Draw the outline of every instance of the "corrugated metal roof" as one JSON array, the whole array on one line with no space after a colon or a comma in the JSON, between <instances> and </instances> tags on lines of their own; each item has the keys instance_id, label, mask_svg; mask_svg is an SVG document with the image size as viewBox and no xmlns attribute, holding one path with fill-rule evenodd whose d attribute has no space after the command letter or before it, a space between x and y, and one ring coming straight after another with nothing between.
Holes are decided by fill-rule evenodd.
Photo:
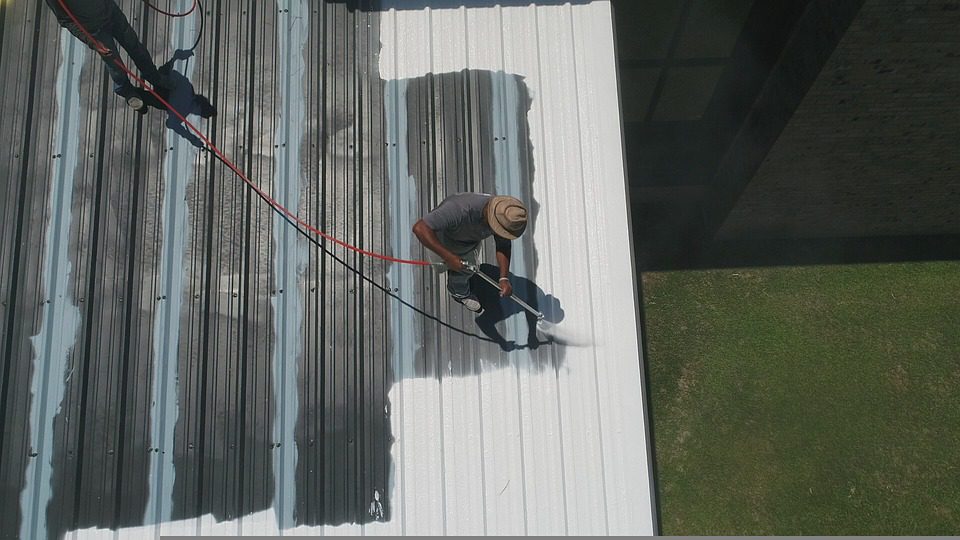
<instances>
[{"instance_id":1,"label":"corrugated metal roof","mask_svg":"<svg viewBox=\"0 0 960 540\"><path fill-rule=\"evenodd\" d=\"M57 26L41 0L16 0L0 6L1 145L0 338L4 356L0 378L0 537L58 537L68 532L245 534L312 531L378 534L649 533L655 528L640 358L610 9L608 2L499 6L487 2L360 5L289 0L207 0L205 32L196 56L174 67L217 106L219 115L198 125L256 182L311 223L355 245L403 257L425 256L409 231L413 222L451 192L480 191L516 195L530 205L533 224L513 248L514 289L560 323L557 341L543 339L515 304L486 295L487 313L477 320L444 296L442 275L333 249L336 259L300 237L207 153L201 152L156 110L141 118L113 96L98 58ZM119 2L160 63L195 40L198 18L161 19L131 0ZM182 84L178 102L188 107L193 94ZM190 0L171 0L166 6L185 10Z\"/></svg>"}]
</instances>

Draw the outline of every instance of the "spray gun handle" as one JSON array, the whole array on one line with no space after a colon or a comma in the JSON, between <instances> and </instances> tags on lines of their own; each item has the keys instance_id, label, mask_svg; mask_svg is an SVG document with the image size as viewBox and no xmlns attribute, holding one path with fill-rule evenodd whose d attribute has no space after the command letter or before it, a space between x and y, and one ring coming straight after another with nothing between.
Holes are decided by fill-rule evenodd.
<instances>
[{"instance_id":1,"label":"spray gun handle","mask_svg":"<svg viewBox=\"0 0 960 540\"><path fill-rule=\"evenodd\" d=\"M437 262L431 262L429 266L438 273L444 273L450 270L446 263L439 261ZM461 259L461 263L463 266L463 271L469 273L473 274L478 272L477 266L473 265L466 261Z\"/></svg>"}]
</instances>

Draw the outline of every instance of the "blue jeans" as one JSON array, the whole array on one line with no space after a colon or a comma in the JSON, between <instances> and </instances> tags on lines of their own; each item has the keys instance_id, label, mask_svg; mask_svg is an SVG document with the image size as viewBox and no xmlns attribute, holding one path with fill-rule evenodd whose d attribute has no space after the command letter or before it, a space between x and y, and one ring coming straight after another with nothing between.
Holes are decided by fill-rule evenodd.
<instances>
[{"instance_id":1,"label":"blue jeans","mask_svg":"<svg viewBox=\"0 0 960 540\"><path fill-rule=\"evenodd\" d=\"M87 29L95 39L104 45L109 51L105 53L99 53L105 64L109 75L114 83L114 92L128 98L135 90L126 73L114 60L119 57L118 45L127 51L131 59L140 71L142 77L155 86L160 86L161 78L148 50L141 41L121 10L113 3L108 23L101 28L94 31ZM92 49L97 50L96 45L90 41L84 33L72 23L64 25L71 33L85 43Z\"/></svg>"},{"instance_id":2,"label":"blue jeans","mask_svg":"<svg viewBox=\"0 0 960 540\"><path fill-rule=\"evenodd\" d=\"M471 295L471 290L469 282L472 274L468 272L461 272L447 271L447 286L448 292L455 296L464 297ZM454 251L463 260L474 266L477 266L479 243L471 249L462 252Z\"/></svg>"}]
</instances>

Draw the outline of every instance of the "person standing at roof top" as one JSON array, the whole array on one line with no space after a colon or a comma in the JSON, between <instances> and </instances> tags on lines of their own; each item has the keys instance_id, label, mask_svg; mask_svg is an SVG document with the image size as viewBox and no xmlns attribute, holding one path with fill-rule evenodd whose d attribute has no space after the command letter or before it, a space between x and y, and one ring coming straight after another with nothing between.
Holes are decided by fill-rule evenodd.
<instances>
[{"instance_id":1,"label":"person standing at roof top","mask_svg":"<svg viewBox=\"0 0 960 540\"><path fill-rule=\"evenodd\" d=\"M155 87L162 90L170 88L167 77L160 73L154 63L148 50L141 41L123 13L113 0L44 0L56 16L60 26L64 28L100 55L114 84L114 92L126 100L128 105L142 113L146 110L143 95L139 89L133 86L123 69L114 60L119 58L118 44L126 50L141 73L142 77ZM77 19L75 23L70 13ZM93 42L87 34L93 37Z\"/></svg>"},{"instance_id":2,"label":"person standing at roof top","mask_svg":"<svg viewBox=\"0 0 960 540\"><path fill-rule=\"evenodd\" d=\"M495 240L497 261L500 273L500 297L512 295L512 287L508 278L511 253L511 241L523 234L527 224L527 210L521 201L513 197L474 193L460 193L449 196L414 225L413 232L422 244L440 257L449 269L447 287L452 299L478 315L484 311L475 294L471 292L469 281L471 274L464 265L464 261L476 268L477 252L482 241L492 235Z\"/></svg>"}]
</instances>

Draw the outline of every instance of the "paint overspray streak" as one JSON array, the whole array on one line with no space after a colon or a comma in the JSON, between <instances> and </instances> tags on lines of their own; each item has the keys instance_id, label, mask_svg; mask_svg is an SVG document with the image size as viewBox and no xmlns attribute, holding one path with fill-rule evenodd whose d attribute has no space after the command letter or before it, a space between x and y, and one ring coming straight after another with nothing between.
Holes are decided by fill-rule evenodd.
<instances>
[{"instance_id":1,"label":"paint overspray streak","mask_svg":"<svg viewBox=\"0 0 960 540\"><path fill-rule=\"evenodd\" d=\"M66 30L60 30L61 60L57 76L57 111L53 154L60 157L53 162L51 180L49 218L45 235L43 265L41 285L46 301L43 308L40 331L31 340L35 353L31 382L30 423L30 459L26 469L25 486L20 499L21 517L20 538L47 538L46 510L53 493L52 479L53 435L54 419L61 407L66 385L71 374L68 368L69 355L76 341L81 314L71 295L69 286L73 265L68 252L72 213L74 174L78 160L80 102L78 86L86 48Z\"/></svg>"},{"instance_id":2,"label":"paint overspray streak","mask_svg":"<svg viewBox=\"0 0 960 540\"><path fill-rule=\"evenodd\" d=\"M417 201L416 180L408 174L407 131L407 114L406 105L408 80L392 80L385 83L384 98L388 142L393 142L388 153L390 226L390 238L394 256L406 258L412 255L412 229L415 212L414 205ZM422 337L413 311L402 308L401 302L390 302L391 361L396 380L401 381L414 375L416 353L421 347ZM412 266L393 263L387 273L388 281L402 301L415 306L415 270ZM395 474L391 474L391 485L385 497L394 496L392 515L401 519L401 530L406 529L402 506L404 479L402 466L400 472L401 493L394 494ZM390 408L400 414L391 422L394 433L399 433L403 424L403 384L396 384L398 404ZM399 447L395 453L394 463L403 463L404 442L402 436L397 443Z\"/></svg>"},{"instance_id":3,"label":"paint overspray streak","mask_svg":"<svg viewBox=\"0 0 960 540\"><path fill-rule=\"evenodd\" d=\"M299 362L302 354L302 332L304 317L302 294L302 276L308 262L308 246L283 217L275 215L273 224L275 293L271 301L274 312L273 390L275 415L273 434L274 443L279 445L273 461L275 489L274 510L281 530L295 527L296 471L298 456L295 438L295 431L299 410L297 379ZM275 142L276 185L277 201L287 208L299 208L302 188L300 158L300 149L304 127L305 102L303 84L305 65L303 50L308 39L310 9L305 0L277 0L278 77L282 100Z\"/></svg>"},{"instance_id":4,"label":"paint overspray streak","mask_svg":"<svg viewBox=\"0 0 960 540\"><path fill-rule=\"evenodd\" d=\"M194 178L194 171L198 150L188 141L169 129L166 137L168 150L163 164L164 194L161 208L162 246L160 251L159 286L161 299L157 305L154 327L152 388L150 416L151 448L150 457L148 502L145 509L144 523L158 525L171 520L172 516L175 477L174 454L174 434L179 412L177 380L182 309L184 293L184 277L186 246L186 232L190 218L186 197L187 188ZM197 18L193 16L181 20L171 41L174 49L189 48L195 38ZM188 79L192 76L194 62L188 62L182 75ZM192 0L179 0L178 8L189 9Z\"/></svg>"}]
</instances>

